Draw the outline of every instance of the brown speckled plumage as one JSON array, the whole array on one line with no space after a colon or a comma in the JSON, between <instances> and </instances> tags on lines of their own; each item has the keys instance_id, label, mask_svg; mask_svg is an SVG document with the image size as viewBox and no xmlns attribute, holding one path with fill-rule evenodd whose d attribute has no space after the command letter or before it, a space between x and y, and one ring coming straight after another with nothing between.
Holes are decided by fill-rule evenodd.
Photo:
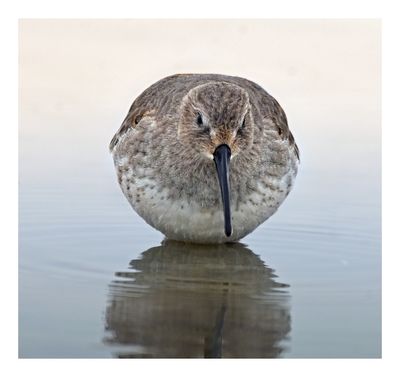
<instances>
[{"instance_id":1,"label":"brown speckled plumage","mask_svg":"<svg viewBox=\"0 0 400 377\"><path fill-rule=\"evenodd\" d=\"M212 154L219 144L228 144L232 152L230 176L231 198L233 213L233 234L229 241L241 238L274 213L291 189L297 170L299 151L287 123L286 115L276 100L256 84L243 78L210 74L181 74L162 79L145 90L133 103L122 125L110 143L121 188L136 211L150 224L171 238L199 242L228 242L222 230L206 229L204 224L209 221L211 227L221 223L221 199ZM201 125L196 125L196 120L201 115Z\"/></svg>"}]
</instances>

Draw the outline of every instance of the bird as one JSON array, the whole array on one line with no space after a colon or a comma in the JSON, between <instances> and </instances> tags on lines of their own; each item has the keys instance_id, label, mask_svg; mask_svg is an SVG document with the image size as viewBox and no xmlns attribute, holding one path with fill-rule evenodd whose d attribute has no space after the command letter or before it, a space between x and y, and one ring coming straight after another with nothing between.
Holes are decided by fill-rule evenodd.
<instances>
[{"instance_id":1,"label":"bird","mask_svg":"<svg viewBox=\"0 0 400 377\"><path fill-rule=\"evenodd\" d=\"M127 115L109 145L121 189L131 206L148 224L164 234L167 239L191 243L212 244L235 242L246 236L275 213L292 189L299 166L299 149L289 128L286 115L279 103L259 85L245 78L220 74L202 74L188 73L169 76L158 81L146 89L134 100Z\"/></svg>"}]
</instances>

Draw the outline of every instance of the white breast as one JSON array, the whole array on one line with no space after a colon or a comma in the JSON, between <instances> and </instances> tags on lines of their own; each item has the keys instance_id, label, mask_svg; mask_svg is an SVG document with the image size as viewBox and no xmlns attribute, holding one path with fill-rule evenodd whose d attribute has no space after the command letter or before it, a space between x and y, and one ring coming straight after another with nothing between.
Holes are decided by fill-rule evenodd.
<instances>
[{"instance_id":1,"label":"white breast","mask_svg":"<svg viewBox=\"0 0 400 377\"><path fill-rule=\"evenodd\" d=\"M122 180L121 187L130 204L145 221L171 239L189 241L201 243L218 243L239 240L251 232L259 225L272 215L276 211L287 195L287 187L272 191L260 183L257 190L247 197L245 202L232 204L232 223L233 231L231 237L227 238L224 233L224 223L222 209L218 208L204 208L195 202L189 202L185 200L171 200L167 189L160 190L156 181L148 178L152 174L145 174L143 178L134 180L134 184L128 182L132 173L130 170Z\"/></svg>"}]
</instances>

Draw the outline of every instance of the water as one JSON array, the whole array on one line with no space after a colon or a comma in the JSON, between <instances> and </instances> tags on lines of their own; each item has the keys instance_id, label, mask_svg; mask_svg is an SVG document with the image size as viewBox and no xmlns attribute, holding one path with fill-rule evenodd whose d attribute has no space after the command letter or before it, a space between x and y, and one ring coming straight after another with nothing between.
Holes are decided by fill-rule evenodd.
<instances>
[{"instance_id":1,"label":"water","mask_svg":"<svg viewBox=\"0 0 400 377\"><path fill-rule=\"evenodd\" d=\"M19 335L19 356L25 358L48 357L271 357L290 358L313 357L346 357L376 358L381 356L381 230L379 56L379 28L375 22L265 21L210 23L209 34L198 36L196 23L169 21L165 45L140 49L146 42L136 37L138 27L148 30L151 39L155 21L23 21L21 25L20 74ZM155 80L175 71L215 71L253 78L277 97L288 114L289 122L301 150L301 165L295 188L278 212L239 244L211 247L190 246L164 241L162 235L150 227L132 211L119 189L107 145L125 114L133 97ZM236 45L254 52L254 46L245 44L250 36L268 35L281 41L274 56L259 51L257 63L246 69L242 54L229 47L216 68L214 60L196 59L185 50L179 63L168 50L179 51L182 29L189 31L200 48L213 40L218 27L220 38L237 33ZM158 70L144 63L149 56L163 56L163 65ZM142 52L143 62L137 62L129 51L129 46L135 46ZM210 55L218 54L218 46L210 45ZM229 63L237 57L235 72ZM142 73L136 80L134 65ZM300 48L302 55L293 54Z\"/></svg>"}]
</instances>

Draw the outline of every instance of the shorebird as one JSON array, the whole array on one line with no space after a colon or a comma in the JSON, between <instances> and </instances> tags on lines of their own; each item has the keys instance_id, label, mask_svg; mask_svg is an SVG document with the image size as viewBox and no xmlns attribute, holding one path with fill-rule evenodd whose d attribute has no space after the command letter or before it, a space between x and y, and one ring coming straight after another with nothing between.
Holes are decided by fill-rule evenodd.
<instances>
[{"instance_id":1,"label":"shorebird","mask_svg":"<svg viewBox=\"0 0 400 377\"><path fill-rule=\"evenodd\" d=\"M170 239L198 243L221 243L237 241L247 235L277 211L291 189L298 170L299 152L293 136L289 129L286 116L278 102L261 87L253 82L243 78L216 74L179 74L164 78L147 88L133 103L124 121L110 143L110 147L122 191L136 212L149 224Z\"/></svg>"}]
</instances>

